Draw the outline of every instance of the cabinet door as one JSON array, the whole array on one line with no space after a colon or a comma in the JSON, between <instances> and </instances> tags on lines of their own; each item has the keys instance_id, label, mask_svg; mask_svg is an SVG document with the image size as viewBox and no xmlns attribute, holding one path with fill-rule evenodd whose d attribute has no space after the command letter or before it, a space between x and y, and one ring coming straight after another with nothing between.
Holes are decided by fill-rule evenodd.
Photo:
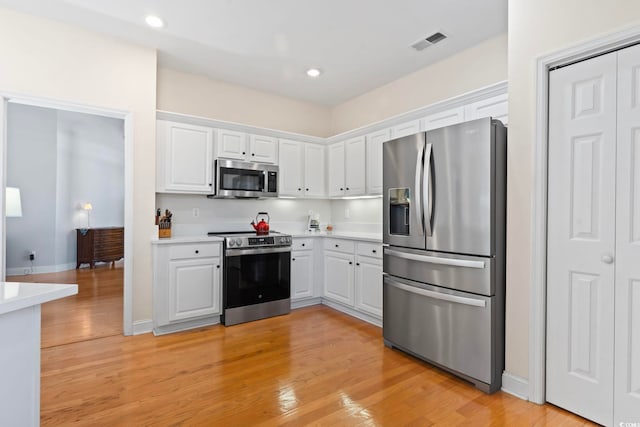
<instances>
[{"instance_id":1,"label":"cabinet door","mask_svg":"<svg viewBox=\"0 0 640 427\"><path fill-rule=\"evenodd\" d=\"M409 122L408 122L395 126L391 128L391 137L394 139L415 134L420 132L420 120L414 120Z\"/></svg>"},{"instance_id":2,"label":"cabinet door","mask_svg":"<svg viewBox=\"0 0 640 427\"><path fill-rule=\"evenodd\" d=\"M220 313L220 258L205 258L201 259L193 259L173 260L169 261L169 285L168 289L169 315L169 321L175 321L186 320Z\"/></svg>"},{"instance_id":3,"label":"cabinet door","mask_svg":"<svg viewBox=\"0 0 640 427\"><path fill-rule=\"evenodd\" d=\"M302 197L304 193L303 171L304 167L303 159L304 153L303 143L296 141L280 139L279 144L279 195L288 196L293 196Z\"/></svg>"},{"instance_id":4,"label":"cabinet door","mask_svg":"<svg viewBox=\"0 0 640 427\"><path fill-rule=\"evenodd\" d=\"M345 175L345 147L344 142L329 145L328 166L328 186L329 184L328 193L329 196L340 196L344 195Z\"/></svg>"},{"instance_id":5,"label":"cabinet door","mask_svg":"<svg viewBox=\"0 0 640 427\"><path fill-rule=\"evenodd\" d=\"M383 280L382 271L382 260L368 257L358 257L356 262L355 279L355 307L358 309L382 318L382 284Z\"/></svg>"},{"instance_id":6,"label":"cabinet door","mask_svg":"<svg viewBox=\"0 0 640 427\"><path fill-rule=\"evenodd\" d=\"M370 195L378 195L382 194L383 180L382 170L383 164L383 143L391 139L390 136L390 129L385 129L370 134L366 136L366 193Z\"/></svg>"},{"instance_id":7,"label":"cabinet door","mask_svg":"<svg viewBox=\"0 0 640 427\"><path fill-rule=\"evenodd\" d=\"M314 144L305 144L304 149L304 177L304 192L306 196L317 197L325 196L325 146Z\"/></svg>"},{"instance_id":8,"label":"cabinet door","mask_svg":"<svg viewBox=\"0 0 640 427\"><path fill-rule=\"evenodd\" d=\"M277 148L278 144L276 138L257 135L250 135L250 146L249 155L247 156L247 160L257 162L273 164L277 162Z\"/></svg>"},{"instance_id":9,"label":"cabinet door","mask_svg":"<svg viewBox=\"0 0 640 427\"><path fill-rule=\"evenodd\" d=\"M292 252L291 259L291 299L294 300L300 298L309 297L313 296L313 251L299 251L297 252Z\"/></svg>"},{"instance_id":10,"label":"cabinet door","mask_svg":"<svg viewBox=\"0 0 640 427\"><path fill-rule=\"evenodd\" d=\"M463 106L430 115L422 119L421 131L426 131L464 122L465 120L465 107Z\"/></svg>"},{"instance_id":11,"label":"cabinet door","mask_svg":"<svg viewBox=\"0 0 640 427\"><path fill-rule=\"evenodd\" d=\"M325 251L324 258L324 295L325 297L350 306L354 306L354 285L353 281L354 277L353 265L354 257L353 255L346 254L329 251Z\"/></svg>"},{"instance_id":12,"label":"cabinet door","mask_svg":"<svg viewBox=\"0 0 640 427\"><path fill-rule=\"evenodd\" d=\"M217 153L217 157L240 160L245 160L247 147L246 134L241 132L219 129L218 128L216 137Z\"/></svg>"},{"instance_id":13,"label":"cabinet door","mask_svg":"<svg viewBox=\"0 0 640 427\"><path fill-rule=\"evenodd\" d=\"M365 187L366 141L364 136L355 138L345 141L345 195L351 196L362 195L365 193Z\"/></svg>"},{"instance_id":14,"label":"cabinet door","mask_svg":"<svg viewBox=\"0 0 640 427\"><path fill-rule=\"evenodd\" d=\"M506 125L508 122L508 94L503 94L473 103L465 107L465 120L472 120L487 117L491 117L500 120Z\"/></svg>"},{"instance_id":15,"label":"cabinet door","mask_svg":"<svg viewBox=\"0 0 640 427\"><path fill-rule=\"evenodd\" d=\"M157 124L158 159L157 166L157 192L199 193L208 194L212 193L213 173L213 129L205 127L159 120Z\"/></svg>"}]
</instances>

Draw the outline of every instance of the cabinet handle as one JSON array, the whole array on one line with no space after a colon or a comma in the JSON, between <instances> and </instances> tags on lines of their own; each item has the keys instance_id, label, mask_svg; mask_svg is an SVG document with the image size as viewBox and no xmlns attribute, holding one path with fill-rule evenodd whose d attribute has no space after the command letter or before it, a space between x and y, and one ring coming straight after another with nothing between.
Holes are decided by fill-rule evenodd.
<instances>
[{"instance_id":1,"label":"cabinet handle","mask_svg":"<svg viewBox=\"0 0 640 427\"><path fill-rule=\"evenodd\" d=\"M354 263L350 261L349 260L349 265L352 265Z\"/></svg>"},{"instance_id":2,"label":"cabinet handle","mask_svg":"<svg viewBox=\"0 0 640 427\"><path fill-rule=\"evenodd\" d=\"M199 250L195 250L195 253L198 254L199 254Z\"/></svg>"}]
</instances>

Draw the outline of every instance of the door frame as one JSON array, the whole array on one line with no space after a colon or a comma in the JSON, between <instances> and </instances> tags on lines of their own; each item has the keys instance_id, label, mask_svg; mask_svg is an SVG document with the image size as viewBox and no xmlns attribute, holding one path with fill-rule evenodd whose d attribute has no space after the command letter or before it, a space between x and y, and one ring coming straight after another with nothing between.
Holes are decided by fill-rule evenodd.
<instances>
[{"instance_id":1,"label":"door frame","mask_svg":"<svg viewBox=\"0 0 640 427\"><path fill-rule=\"evenodd\" d=\"M0 261L0 279L5 280L6 264L6 218L4 214L6 179L7 121L7 107L9 103L27 105L95 115L123 120L124 125L124 254L123 311L123 335L133 335L133 218L133 185L134 147L133 130L134 122L133 113L128 111L75 103L53 99L5 92L0 92L0 187L2 194L0 198L0 212L2 220L0 224L0 238L1 242Z\"/></svg>"},{"instance_id":2,"label":"door frame","mask_svg":"<svg viewBox=\"0 0 640 427\"><path fill-rule=\"evenodd\" d=\"M532 238L530 306L529 325L529 371L528 400L542 405L546 400L546 284L547 268L546 264L547 254L547 189L548 127L549 75L550 70L556 67L566 65L608 52L617 50L640 42L640 26L634 25L619 31L581 42L573 46L538 58L536 62L536 110L534 158L533 170L534 176L531 211L532 219L531 234Z\"/></svg>"}]
</instances>

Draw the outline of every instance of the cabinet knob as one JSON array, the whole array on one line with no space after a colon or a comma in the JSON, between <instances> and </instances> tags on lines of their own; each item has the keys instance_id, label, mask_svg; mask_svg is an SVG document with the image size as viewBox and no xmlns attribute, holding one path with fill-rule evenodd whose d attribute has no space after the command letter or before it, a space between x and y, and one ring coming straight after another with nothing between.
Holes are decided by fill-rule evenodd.
<instances>
[{"instance_id":1,"label":"cabinet knob","mask_svg":"<svg viewBox=\"0 0 640 427\"><path fill-rule=\"evenodd\" d=\"M346 187L347 192L349 189L349 187Z\"/></svg>"},{"instance_id":2,"label":"cabinet knob","mask_svg":"<svg viewBox=\"0 0 640 427\"><path fill-rule=\"evenodd\" d=\"M246 154L243 150L242 154L245 155Z\"/></svg>"},{"instance_id":3,"label":"cabinet knob","mask_svg":"<svg viewBox=\"0 0 640 427\"><path fill-rule=\"evenodd\" d=\"M356 263L356 266L360 266L360 263Z\"/></svg>"},{"instance_id":4,"label":"cabinet knob","mask_svg":"<svg viewBox=\"0 0 640 427\"><path fill-rule=\"evenodd\" d=\"M340 187L340 191L343 191L345 189L341 188Z\"/></svg>"},{"instance_id":5,"label":"cabinet knob","mask_svg":"<svg viewBox=\"0 0 640 427\"><path fill-rule=\"evenodd\" d=\"M303 189L299 188L298 187L298 191L301 191Z\"/></svg>"},{"instance_id":6,"label":"cabinet knob","mask_svg":"<svg viewBox=\"0 0 640 427\"><path fill-rule=\"evenodd\" d=\"M300 245L304 247L305 245L305 243L303 243Z\"/></svg>"},{"instance_id":7,"label":"cabinet knob","mask_svg":"<svg viewBox=\"0 0 640 427\"><path fill-rule=\"evenodd\" d=\"M306 191L309 191L308 187L307 189L306 187Z\"/></svg>"},{"instance_id":8,"label":"cabinet knob","mask_svg":"<svg viewBox=\"0 0 640 427\"><path fill-rule=\"evenodd\" d=\"M220 265L218 265L215 267L219 269L220 267Z\"/></svg>"},{"instance_id":9,"label":"cabinet knob","mask_svg":"<svg viewBox=\"0 0 640 427\"><path fill-rule=\"evenodd\" d=\"M255 156L255 153L250 154L253 156Z\"/></svg>"},{"instance_id":10,"label":"cabinet knob","mask_svg":"<svg viewBox=\"0 0 640 427\"><path fill-rule=\"evenodd\" d=\"M292 261L295 261L297 259L293 258L292 257Z\"/></svg>"},{"instance_id":11,"label":"cabinet knob","mask_svg":"<svg viewBox=\"0 0 640 427\"><path fill-rule=\"evenodd\" d=\"M354 263L350 261L349 260L349 265L352 265Z\"/></svg>"},{"instance_id":12,"label":"cabinet knob","mask_svg":"<svg viewBox=\"0 0 640 427\"><path fill-rule=\"evenodd\" d=\"M337 248L340 246L337 244L335 244L335 247Z\"/></svg>"},{"instance_id":13,"label":"cabinet knob","mask_svg":"<svg viewBox=\"0 0 640 427\"><path fill-rule=\"evenodd\" d=\"M212 183L209 183L210 188L212 185Z\"/></svg>"},{"instance_id":14,"label":"cabinet knob","mask_svg":"<svg viewBox=\"0 0 640 427\"><path fill-rule=\"evenodd\" d=\"M378 252L374 249L373 248L372 253L376 253Z\"/></svg>"},{"instance_id":15,"label":"cabinet knob","mask_svg":"<svg viewBox=\"0 0 640 427\"><path fill-rule=\"evenodd\" d=\"M198 254L199 254L199 250L195 250L195 253Z\"/></svg>"}]
</instances>

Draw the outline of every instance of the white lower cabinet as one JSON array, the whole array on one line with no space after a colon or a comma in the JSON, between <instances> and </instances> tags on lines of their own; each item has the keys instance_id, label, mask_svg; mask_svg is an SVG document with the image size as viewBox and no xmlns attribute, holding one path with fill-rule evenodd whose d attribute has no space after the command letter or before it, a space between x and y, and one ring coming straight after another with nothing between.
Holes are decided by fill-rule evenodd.
<instances>
[{"instance_id":1,"label":"white lower cabinet","mask_svg":"<svg viewBox=\"0 0 640 427\"><path fill-rule=\"evenodd\" d=\"M154 320L154 332L159 334L181 330L213 323L217 323L221 308L221 288L222 274L221 243L194 243L156 244L154 248L154 271L153 294Z\"/></svg>"},{"instance_id":2,"label":"white lower cabinet","mask_svg":"<svg viewBox=\"0 0 640 427\"><path fill-rule=\"evenodd\" d=\"M378 318L382 318L382 244L336 239L324 239L324 298L340 303L356 310Z\"/></svg>"},{"instance_id":3,"label":"white lower cabinet","mask_svg":"<svg viewBox=\"0 0 640 427\"><path fill-rule=\"evenodd\" d=\"M383 268L381 259L362 256L358 255L356 259L355 280L355 308L381 318L382 316L382 276Z\"/></svg>"},{"instance_id":4,"label":"white lower cabinet","mask_svg":"<svg viewBox=\"0 0 640 427\"><path fill-rule=\"evenodd\" d=\"M291 300L313 297L314 269L313 251L309 250L302 251L293 251L291 255Z\"/></svg>"}]
</instances>

